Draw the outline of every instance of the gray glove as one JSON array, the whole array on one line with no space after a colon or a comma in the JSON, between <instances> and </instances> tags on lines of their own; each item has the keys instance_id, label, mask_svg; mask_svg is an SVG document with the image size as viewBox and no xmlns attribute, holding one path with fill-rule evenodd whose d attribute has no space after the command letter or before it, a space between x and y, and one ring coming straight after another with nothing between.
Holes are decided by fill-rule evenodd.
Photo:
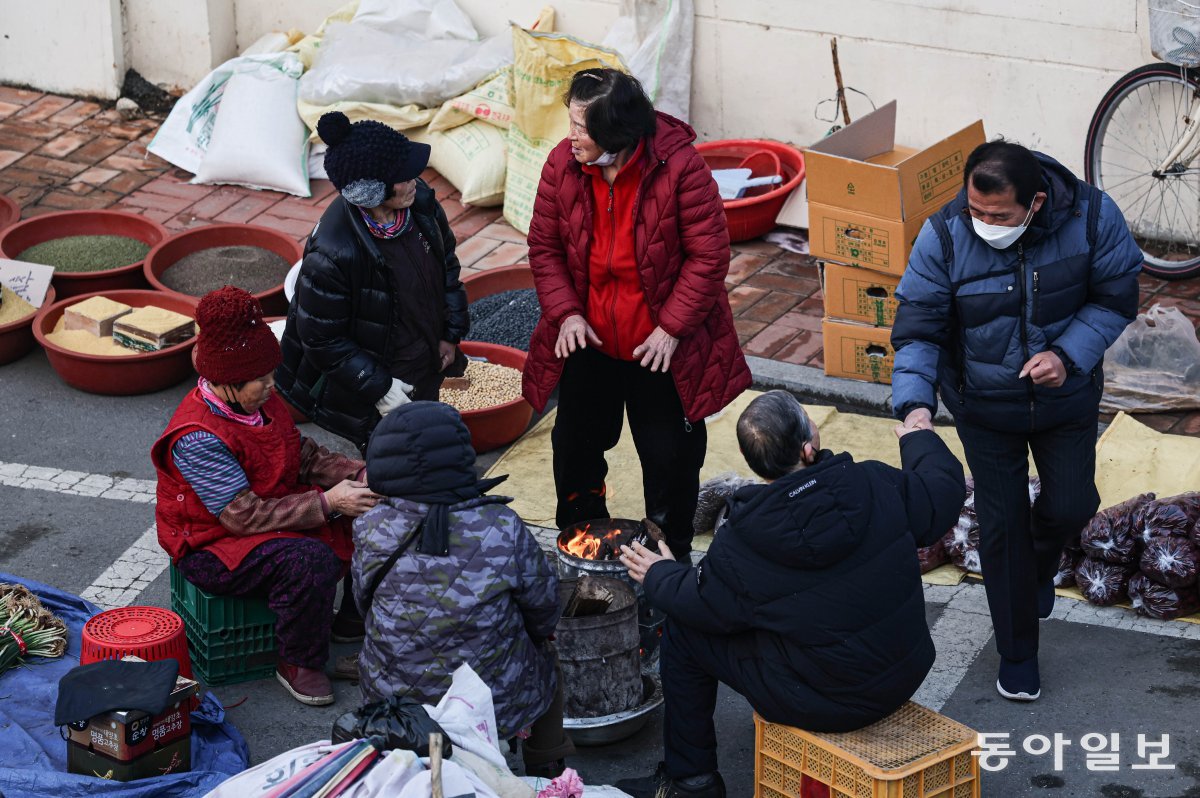
<instances>
[{"instance_id":1,"label":"gray glove","mask_svg":"<svg viewBox=\"0 0 1200 798\"><path fill-rule=\"evenodd\" d=\"M374 404L381 416L385 416L390 412L412 401L409 395L413 390L414 386L393 377L391 387L383 397Z\"/></svg>"}]
</instances>

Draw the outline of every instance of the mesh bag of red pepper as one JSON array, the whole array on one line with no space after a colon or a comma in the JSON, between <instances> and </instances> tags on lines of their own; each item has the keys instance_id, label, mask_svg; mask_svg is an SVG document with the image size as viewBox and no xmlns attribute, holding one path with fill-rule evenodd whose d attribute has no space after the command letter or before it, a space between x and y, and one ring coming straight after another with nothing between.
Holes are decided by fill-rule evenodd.
<instances>
[{"instance_id":1,"label":"mesh bag of red pepper","mask_svg":"<svg viewBox=\"0 0 1200 798\"><path fill-rule=\"evenodd\" d=\"M1135 609L1141 614L1164 620L1170 620L1193 614L1200 609L1200 596L1194 588L1177 589L1157 583L1141 572L1129 579L1128 594Z\"/></svg>"},{"instance_id":2,"label":"mesh bag of red pepper","mask_svg":"<svg viewBox=\"0 0 1200 798\"><path fill-rule=\"evenodd\" d=\"M1130 577L1134 570L1134 566L1112 562L1085 556L1076 568L1075 577L1077 587L1090 603L1101 606L1111 606L1124 599Z\"/></svg>"},{"instance_id":3,"label":"mesh bag of red pepper","mask_svg":"<svg viewBox=\"0 0 1200 798\"><path fill-rule=\"evenodd\" d=\"M1153 493L1145 493L1103 510L1096 514L1083 530L1080 537L1080 545L1089 558L1104 560L1111 563L1130 564L1136 562L1138 554L1137 539L1133 526L1134 516L1147 504L1155 498Z\"/></svg>"},{"instance_id":4,"label":"mesh bag of red pepper","mask_svg":"<svg viewBox=\"0 0 1200 798\"><path fill-rule=\"evenodd\" d=\"M1188 538L1171 536L1152 537L1145 546L1140 562L1140 569L1144 574L1160 584L1174 588L1189 588L1195 585L1200 571L1200 551Z\"/></svg>"}]
</instances>

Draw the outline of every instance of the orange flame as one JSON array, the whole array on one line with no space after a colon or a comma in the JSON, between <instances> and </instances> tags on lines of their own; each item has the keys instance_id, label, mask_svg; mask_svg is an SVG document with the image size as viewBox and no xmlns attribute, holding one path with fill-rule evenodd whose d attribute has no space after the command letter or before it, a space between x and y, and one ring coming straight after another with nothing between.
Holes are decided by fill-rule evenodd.
<instances>
[{"instance_id":1,"label":"orange flame","mask_svg":"<svg viewBox=\"0 0 1200 798\"><path fill-rule=\"evenodd\" d=\"M616 553L624 538L629 533L619 528L610 530L602 535L592 534L590 524L585 524L582 528L578 529L572 538L559 544L562 549L573 556L583 559L591 560L615 558ZM602 559L601 552L606 555Z\"/></svg>"}]
</instances>

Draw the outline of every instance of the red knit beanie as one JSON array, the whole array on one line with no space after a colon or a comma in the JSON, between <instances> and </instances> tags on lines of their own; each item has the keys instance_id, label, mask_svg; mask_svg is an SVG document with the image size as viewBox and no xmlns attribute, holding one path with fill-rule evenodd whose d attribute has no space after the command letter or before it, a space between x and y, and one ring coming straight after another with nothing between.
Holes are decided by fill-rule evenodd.
<instances>
[{"instance_id":1,"label":"red knit beanie","mask_svg":"<svg viewBox=\"0 0 1200 798\"><path fill-rule=\"evenodd\" d=\"M271 373L282 361L281 349L274 334L264 321L261 307L258 300L248 292L233 286L225 286L204 296L197 305L196 320L199 330L196 348L196 367L199 374L213 384L232 384L248 382Z\"/></svg>"}]
</instances>

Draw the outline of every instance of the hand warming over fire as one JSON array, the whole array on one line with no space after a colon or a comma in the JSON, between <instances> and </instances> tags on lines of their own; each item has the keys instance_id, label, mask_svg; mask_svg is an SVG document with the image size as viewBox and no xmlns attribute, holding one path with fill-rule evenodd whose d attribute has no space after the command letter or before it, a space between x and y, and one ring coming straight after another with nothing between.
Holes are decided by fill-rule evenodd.
<instances>
[{"instance_id":1,"label":"hand warming over fire","mask_svg":"<svg viewBox=\"0 0 1200 798\"><path fill-rule=\"evenodd\" d=\"M643 343L634 349L633 356L640 359L640 366L649 367L652 372L667 372L673 355L677 347L679 339L672 336L660 327L656 327Z\"/></svg>"},{"instance_id":2,"label":"hand warming over fire","mask_svg":"<svg viewBox=\"0 0 1200 798\"><path fill-rule=\"evenodd\" d=\"M621 547L620 561L628 570L630 577L638 583L642 583L649 568L660 561L674 561L673 555L665 542L659 541L658 547L661 554L657 554L644 546L640 543L635 541L631 546L625 545Z\"/></svg>"}]
</instances>

